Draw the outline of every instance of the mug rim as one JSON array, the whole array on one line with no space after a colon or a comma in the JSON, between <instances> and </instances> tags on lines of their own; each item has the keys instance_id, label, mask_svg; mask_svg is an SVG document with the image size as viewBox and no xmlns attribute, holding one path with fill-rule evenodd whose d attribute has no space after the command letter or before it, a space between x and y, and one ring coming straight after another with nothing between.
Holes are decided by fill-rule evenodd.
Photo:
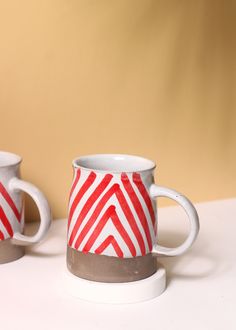
<instances>
[{"instance_id":1,"label":"mug rim","mask_svg":"<svg viewBox=\"0 0 236 330\"><path fill-rule=\"evenodd\" d=\"M126 173L143 172L155 170L156 166L155 162L144 157L136 155L126 154L120 154L100 153L98 154L93 154L76 157L72 162L73 167L76 169L76 168L80 168L84 170L105 173L120 173L124 172ZM97 168L94 166L86 166L80 163L84 162L82 161L90 160L94 161L99 158L101 159L104 158L110 158L111 161L113 157L113 162L117 157L117 160L122 158L128 160L134 160L138 161L143 162L143 167L135 167L132 169L127 170L123 169L118 170L110 169L105 169Z\"/></svg>"},{"instance_id":2,"label":"mug rim","mask_svg":"<svg viewBox=\"0 0 236 330\"><path fill-rule=\"evenodd\" d=\"M13 153L6 151L1 151L0 149L0 168L6 168L11 166L15 166L21 163L22 161L22 157L14 153Z\"/></svg>"}]
</instances>

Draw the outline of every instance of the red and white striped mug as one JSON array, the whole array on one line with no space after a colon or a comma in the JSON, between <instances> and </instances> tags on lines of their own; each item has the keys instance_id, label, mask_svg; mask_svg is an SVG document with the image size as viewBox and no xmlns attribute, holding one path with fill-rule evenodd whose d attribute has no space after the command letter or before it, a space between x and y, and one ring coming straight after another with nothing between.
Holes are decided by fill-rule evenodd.
<instances>
[{"instance_id":1,"label":"red and white striped mug","mask_svg":"<svg viewBox=\"0 0 236 330\"><path fill-rule=\"evenodd\" d=\"M73 161L74 177L69 200L67 260L68 269L75 275L86 279L104 282L124 282L133 281L145 278L155 273L157 268L156 255L169 256L179 255L188 250L196 238L199 230L199 222L197 213L191 202L181 194L174 190L155 185L153 173L156 165L151 161L138 156L114 154L99 154L78 158ZM174 249L157 245L157 219L155 199L161 196L171 198L183 207L188 217L190 225L190 232L184 243Z\"/></svg>"},{"instance_id":2,"label":"red and white striped mug","mask_svg":"<svg viewBox=\"0 0 236 330\"><path fill-rule=\"evenodd\" d=\"M48 230L51 222L51 212L47 201L43 194L34 186L32 184L20 179L20 164L22 160L20 156L8 152L0 151L0 264L12 261L18 259L24 255L24 247L22 246L38 243L44 237ZM32 236L27 236L23 234L24 226L24 213L23 196L22 191L28 193L33 198L39 210L41 220L38 231Z\"/></svg>"}]
</instances>

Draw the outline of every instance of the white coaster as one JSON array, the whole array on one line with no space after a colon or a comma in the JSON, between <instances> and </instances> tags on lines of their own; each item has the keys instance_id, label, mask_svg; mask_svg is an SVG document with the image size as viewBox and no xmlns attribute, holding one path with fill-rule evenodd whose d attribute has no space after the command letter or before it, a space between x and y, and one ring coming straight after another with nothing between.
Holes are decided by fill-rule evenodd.
<instances>
[{"instance_id":1,"label":"white coaster","mask_svg":"<svg viewBox=\"0 0 236 330\"><path fill-rule=\"evenodd\" d=\"M80 299L100 303L116 304L125 303L134 303L143 301L155 298L163 293L166 287L166 272L163 266L158 263L158 269L155 274L145 279L137 281L132 282L118 283L106 283L98 282L82 279L72 274L67 270L64 272L62 281L63 281L62 287L71 295Z\"/></svg>"}]
</instances>

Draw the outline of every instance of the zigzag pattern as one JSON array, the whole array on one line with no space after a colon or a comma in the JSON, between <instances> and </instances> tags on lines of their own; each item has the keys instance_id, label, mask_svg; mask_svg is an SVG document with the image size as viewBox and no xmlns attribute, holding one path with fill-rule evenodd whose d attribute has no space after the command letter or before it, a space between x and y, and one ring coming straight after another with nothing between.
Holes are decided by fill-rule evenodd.
<instances>
[{"instance_id":1,"label":"zigzag pattern","mask_svg":"<svg viewBox=\"0 0 236 330\"><path fill-rule=\"evenodd\" d=\"M145 185L142 181L140 174L138 173L129 174L125 173L115 175L98 173L77 169L72 186L70 194L68 224L68 246L85 253L89 252L120 257L132 257L140 255L144 255L150 252L155 241L156 228L155 205L151 199Z\"/></svg>"},{"instance_id":2,"label":"zigzag pattern","mask_svg":"<svg viewBox=\"0 0 236 330\"><path fill-rule=\"evenodd\" d=\"M14 202L12 198L2 183L0 181L0 241L9 238L13 237L14 231L15 228L19 228L19 232L20 230L20 226L22 215L22 207L20 212Z\"/></svg>"}]
</instances>

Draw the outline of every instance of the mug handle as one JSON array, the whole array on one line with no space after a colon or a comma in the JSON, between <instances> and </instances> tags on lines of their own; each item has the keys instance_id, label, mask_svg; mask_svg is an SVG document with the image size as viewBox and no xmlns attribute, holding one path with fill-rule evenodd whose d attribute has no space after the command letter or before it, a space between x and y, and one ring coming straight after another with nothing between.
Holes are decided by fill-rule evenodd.
<instances>
[{"instance_id":1,"label":"mug handle","mask_svg":"<svg viewBox=\"0 0 236 330\"><path fill-rule=\"evenodd\" d=\"M30 183L22 180L15 177L15 178L11 179L9 183L10 189L17 190L21 190L26 193L30 195L36 204L38 208L40 216L40 225L38 230L34 236L28 236L24 235L19 232L14 233L12 240L11 238L13 244L25 246L33 244L40 242L47 232L50 226L51 222L51 213L49 205L45 197L41 191L36 187Z\"/></svg>"},{"instance_id":2,"label":"mug handle","mask_svg":"<svg viewBox=\"0 0 236 330\"><path fill-rule=\"evenodd\" d=\"M176 191L162 186L158 186L153 183L150 188L150 194L152 198L162 197L166 197L171 199L177 202L185 211L188 217L189 222L190 226L190 231L188 236L184 242L179 246L174 248L170 248L162 246L155 244L153 247L152 253L153 253L159 256L176 256L182 254L189 249L195 240L198 234L199 230L199 220L197 212L195 208L189 199L180 193Z\"/></svg>"}]
</instances>

